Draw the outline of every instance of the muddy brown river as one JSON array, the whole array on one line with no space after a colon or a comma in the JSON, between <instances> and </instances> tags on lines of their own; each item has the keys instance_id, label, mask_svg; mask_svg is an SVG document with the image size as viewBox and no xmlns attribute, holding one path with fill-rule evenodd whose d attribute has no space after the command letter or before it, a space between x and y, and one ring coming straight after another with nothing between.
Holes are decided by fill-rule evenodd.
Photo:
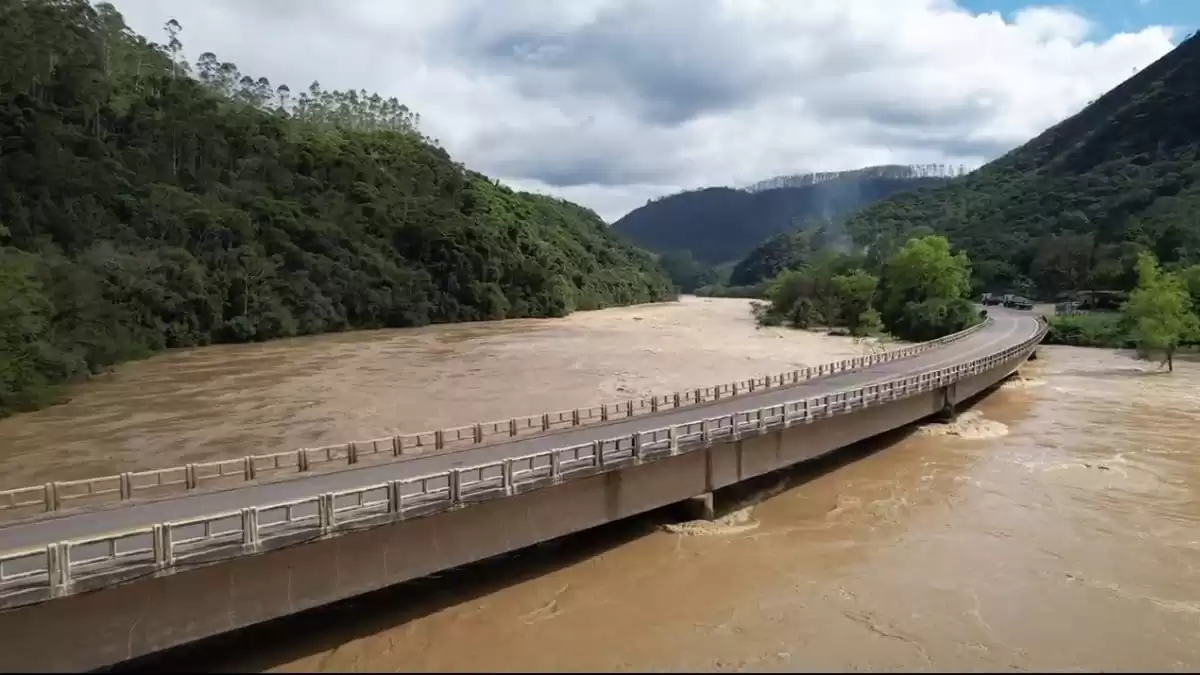
<instances>
[{"instance_id":1,"label":"muddy brown river","mask_svg":"<svg viewBox=\"0 0 1200 675\"><path fill-rule=\"evenodd\" d=\"M665 671L1130 670L1195 671L1200 668L1200 387L1200 364L1179 362L1173 375L1111 351L1042 347L1041 358L950 425L926 424L756 483L725 499L730 514L716 524L683 523L667 510L167 654L167 668L298 671ZM288 447L566 407L767 373L861 352L866 347L848 340L783 330L755 331L743 301L687 299L683 302L582 314L556 321L529 321L355 334L175 353L135 364L79 389L69 404L0 422L0 478L11 486L60 476L241 454L253 447Z\"/></svg>"}]
</instances>

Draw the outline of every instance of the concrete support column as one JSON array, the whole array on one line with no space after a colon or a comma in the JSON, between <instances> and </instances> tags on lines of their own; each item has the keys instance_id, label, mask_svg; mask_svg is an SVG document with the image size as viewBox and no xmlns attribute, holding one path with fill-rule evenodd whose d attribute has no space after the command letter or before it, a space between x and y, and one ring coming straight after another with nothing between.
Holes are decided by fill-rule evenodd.
<instances>
[{"instance_id":1,"label":"concrete support column","mask_svg":"<svg viewBox=\"0 0 1200 675\"><path fill-rule=\"evenodd\" d=\"M716 519L715 510L714 494L710 491L685 500L681 505L683 508L687 518L694 520L706 520L710 521Z\"/></svg>"},{"instance_id":2,"label":"concrete support column","mask_svg":"<svg viewBox=\"0 0 1200 675\"><path fill-rule=\"evenodd\" d=\"M953 382L940 390L941 408L936 414L937 419L948 422L953 420L956 414L956 385Z\"/></svg>"}]
</instances>

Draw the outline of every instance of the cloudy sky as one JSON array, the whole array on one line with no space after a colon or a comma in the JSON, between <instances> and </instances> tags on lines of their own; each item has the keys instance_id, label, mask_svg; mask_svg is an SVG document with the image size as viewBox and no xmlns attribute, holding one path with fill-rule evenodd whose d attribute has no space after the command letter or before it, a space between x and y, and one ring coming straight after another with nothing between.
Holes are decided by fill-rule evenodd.
<instances>
[{"instance_id":1,"label":"cloudy sky","mask_svg":"<svg viewBox=\"0 0 1200 675\"><path fill-rule=\"evenodd\" d=\"M185 52L191 60L209 50L248 73L299 89L318 79L324 88L362 88L398 98L422 114L422 129L467 165L520 188L548 192L586 204L611 222L652 197L702 185L742 185L780 174L849 169L873 164L943 162L975 166L1020 144L1170 50L1194 27L1200 10L1195 0L1088 0L1077 5L1035 6L1012 0L424 0L113 0L133 29L161 42L163 22L174 16L182 25Z\"/></svg>"}]
</instances>

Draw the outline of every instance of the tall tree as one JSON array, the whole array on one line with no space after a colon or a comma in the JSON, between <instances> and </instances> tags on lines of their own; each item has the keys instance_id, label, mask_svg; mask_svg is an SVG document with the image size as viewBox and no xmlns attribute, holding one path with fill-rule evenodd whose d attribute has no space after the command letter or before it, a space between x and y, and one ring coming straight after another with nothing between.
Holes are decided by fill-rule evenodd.
<instances>
[{"instance_id":1,"label":"tall tree","mask_svg":"<svg viewBox=\"0 0 1200 675\"><path fill-rule=\"evenodd\" d=\"M1140 352L1144 355L1163 353L1163 364L1173 373L1173 357L1181 342L1196 335L1200 327L1196 314L1192 310L1192 302L1186 283L1179 275L1162 270L1151 253L1142 253L1137 262L1138 282L1123 310L1123 314L1132 327L1132 334Z\"/></svg>"},{"instance_id":2,"label":"tall tree","mask_svg":"<svg viewBox=\"0 0 1200 675\"><path fill-rule=\"evenodd\" d=\"M974 308L968 299L971 288L970 262L964 252L952 253L948 239L937 234L908 240L887 261L882 279L880 308L883 325L892 334L911 340L927 340L965 328L975 319Z\"/></svg>"},{"instance_id":3,"label":"tall tree","mask_svg":"<svg viewBox=\"0 0 1200 675\"><path fill-rule=\"evenodd\" d=\"M836 297L841 321L850 331L852 335L861 336L877 329L881 326L880 314L873 308L873 304L879 280L864 270L859 269L832 277L831 286Z\"/></svg>"}]
</instances>

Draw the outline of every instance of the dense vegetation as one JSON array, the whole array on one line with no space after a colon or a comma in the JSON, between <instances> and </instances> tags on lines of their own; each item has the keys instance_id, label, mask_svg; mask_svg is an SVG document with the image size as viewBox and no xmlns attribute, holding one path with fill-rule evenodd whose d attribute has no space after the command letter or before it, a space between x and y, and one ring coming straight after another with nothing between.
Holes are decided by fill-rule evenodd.
<instances>
[{"instance_id":1,"label":"dense vegetation","mask_svg":"<svg viewBox=\"0 0 1200 675\"><path fill-rule=\"evenodd\" d=\"M1142 252L1151 252L1169 270L1200 262L1200 74L1200 38L1193 37L1081 111L994 162L938 188L900 194L851 215L845 225L858 244L871 247L872 254L882 260L917 228L930 228L966 250L973 262L975 291L1012 292L1048 300L1083 291L1132 289L1138 281L1137 261Z\"/></svg>"},{"instance_id":2,"label":"dense vegetation","mask_svg":"<svg viewBox=\"0 0 1200 675\"><path fill-rule=\"evenodd\" d=\"M815 254L832 247L824 227L809 229L784 232L768 238L733 266L728 281L729 286L754 286L773 278L785 270L795 268L809 261Z\"/></svg>"},{"instance_id":3,"label":"dense vegetation","mask_svg":"<svg viewBox=\"0 0 1200 675\"><path fill-rule=\"evenodd\" d=\"M672 286L650 255L619 240L592 211L560 200L512 191L460 166L417 130L418 117L398 102L361 92L323 90L316 82L303 94L242 73L207 52L192 67L183 60L177 22L166 24L167 44L155 45L129 31L112 6L79 0L7 0L0 4L0 413L46 403L57 384L159 349L341 330L510 317L555 316L579 309L666 299Z\"/></svg>"},{"instance_id":4,"label":"dense vegetation","mask_svg":"<svg viewBox=\"0 0 1200 675\"><path fill-rule=\"evenodd\" d=\"M767 302L754 309L759 323L765 325L785 324L799 328L819 326L843 328L853 335L866 335L883 329L899 338L914 341L930 340L968 327L979 320L970 298L970 262L964 253L951 251L949 242L938 235L907 240L873 273L866 258L829 249L819 251L798 267L783 271L768 284L765 291Z\"/></svg>"},{"instance_id":5,"label":"dense vegetation","mask_svg":"<svg viewBox=\"0 0 1200 675\"><path fill-rule=\"evenodd\" d=\"M1152 253L1141 252L1135 267L1139 280L1118 312L1081 312L1052 317L1047 343L1093 347L1136 348L1142 356L1162 355L1164 364L1173 371L1173 357L1180 347L1200 347L1200 264L1174 271L1163 269Z\"/></svg>"},{"instance_id":6,"label":"dense vegetation","mask_svg":"<svg viewBox=\"0 0 1200 675\"><path fill-rule=\"evenodd\" d=\"M637 245L657 253L688 251L701 264L709 266L740 260L765 239L776 234L837 222L848 212L901 191L942 184L947 178L916 174L894 176L870 169L844 172L793 186L753 191L719 187L714 187L672 195L653 201L629 213L613 224L613 229Z\"/></svg>"}]
</instances>

